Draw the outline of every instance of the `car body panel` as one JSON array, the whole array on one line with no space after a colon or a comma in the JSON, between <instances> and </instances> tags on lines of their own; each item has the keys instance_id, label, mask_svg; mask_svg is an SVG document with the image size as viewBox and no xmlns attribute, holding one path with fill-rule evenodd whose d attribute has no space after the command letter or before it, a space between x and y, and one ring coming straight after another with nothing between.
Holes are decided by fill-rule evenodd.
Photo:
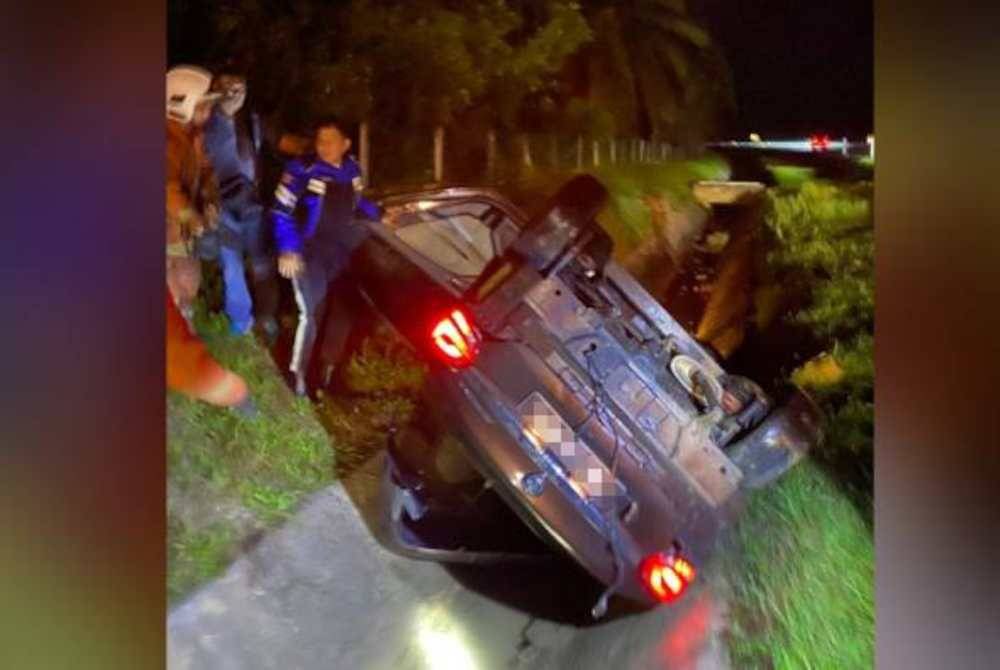
<instances>
[{"instance_id":1,"label":"car body panel","mask_svg":"<svg viewBox=\"0 0 1000 670\"><path fill-rule=\"evenodd\" d=\"M633 278L614 262L593 257L611 254L606 236L592 220L593 202L583 198L547 209L550 221L532 220L498 193L488 189L448 188L393 195L379 202L386 212L385 223L369 223L372 233L352 259L352 271L369 301L417 351L427 354L433 321L459 304L473 313L485 336L475 362L467 369L452 369L431 357L426 393L451 429L460 434L470 460L528 527L623 596L652 604L636 576L640 560L654 552L678 549L698 566L708 560L720 532L740 512L746 483L769 480L794 463L817 437L816 408L801 403L733 433L734 419L706 400L728 380L724 369ZM490 228L493 258L486 258L486 231L475 230L471 216ZM753 401L769 409L769 401L757 388ZM441 552L426 554L441 561Z\"/></svg>"}]
</instances>

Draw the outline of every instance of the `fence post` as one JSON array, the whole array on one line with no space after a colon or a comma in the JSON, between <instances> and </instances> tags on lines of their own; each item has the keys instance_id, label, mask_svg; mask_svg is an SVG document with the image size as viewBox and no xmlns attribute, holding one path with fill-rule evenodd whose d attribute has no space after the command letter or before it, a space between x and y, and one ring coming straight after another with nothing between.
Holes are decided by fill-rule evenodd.
<instances>
[{"instance_id":1,"label":"fence post","mask_svg":"<svg viewBox=\"0 0 1000 670\"><path fill-rule=\"evenodd\" d=\"M434 181L440 183L443 179L443 172L444 130L443 126L436 126L434 133L434 147L433 151L434 169Z\"/></svg>"},{"instance_id":2,"label":"fence post","mask_svg":"<svg viewBox=\"0 0 1000 670\"><path fill-rule=\"evenodd\" d=\"M582 136L578 135L577 139L576 154L576 164L577 170L582 170L583 164L583 143Z\"/></svg>"},{"instance_id":3,"label":"fence post","mask_svg":"<svg viewBox=\"0 0 1000 670\"><path fill-rule=\"evenodd\" d=\"M495 180L496 170L496 134L495 129L490 128L487 133L487 178L491 181Z\"/></svg>"},{"instance_id":4,"label":"fence post","mask_svg":"<svg viewBox=\"0 0 1000 670\"><path fill-rule=\"evenodd\" d=\"M558 155L558 136L554 134L550 136L550 165L555 168L558 167L559 158Z\"/></svg>"},{"instance_id":5,"label":"fence post","mask_svg":"<svg viewBox=\"0 0 1000 670\"><path fill-rule=\"evenodd\" d=\"M370 186L370 148L369 123L367 120L361 122L359 129L359 151L361 175L364 187Z\"/></svg>"},{"instance_id":6,"label":"fence post","mask_svg":"<svg viewBox=\"0 0 1000 670\"><path fill-rule=\"evenodd\" d=\"M600 145L599 140L595 139L592 142L592 149L593 163L594 167L599 167L600 163Z\"/></svg>"},{"instance_id":7,"label":"fence post","mask_svg":"<svg viewBox=\"0 0 1000 670\"><path fill-rule=\"evenodd\" d=\"M522 163L524 167L531 168L533 164L530 149L530 142L527 134L521 134L522 158Z\"/></svg>"}]
</instances>

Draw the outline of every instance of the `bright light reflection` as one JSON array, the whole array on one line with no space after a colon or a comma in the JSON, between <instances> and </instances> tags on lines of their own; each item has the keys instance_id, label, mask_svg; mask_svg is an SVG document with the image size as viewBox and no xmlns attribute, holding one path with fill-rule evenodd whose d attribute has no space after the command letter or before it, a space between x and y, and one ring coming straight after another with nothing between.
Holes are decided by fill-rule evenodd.
<instances>
[{"instance_id":1,"label":"bright light reflection","mask_svg":"<svg viewBox=\"0 0 1000 670\"><path fill-rule=\"evenodd\" d=\"M477 670L477 666L460 630L454 626L447 611L439 606L421 606L416 613L416 640L424 656L425 666L430 670Z\"/></svg>"}]
</instances>

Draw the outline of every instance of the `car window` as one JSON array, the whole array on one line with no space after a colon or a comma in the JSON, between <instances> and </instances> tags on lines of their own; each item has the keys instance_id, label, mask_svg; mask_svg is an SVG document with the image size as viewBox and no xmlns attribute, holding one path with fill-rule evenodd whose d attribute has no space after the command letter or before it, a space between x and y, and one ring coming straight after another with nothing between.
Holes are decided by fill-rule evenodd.
<instances>
[{"instance_id":1,"label":"car window","mask_svg":"<svg viewBox=\"0 0 1000 670\"><path fill-rule=\"evenodd\" d=\"M503 252L518 236L519 230L515 224L507 217L504 215L500 221L493 230L493 236L494 246L498 254Z\"/></svg>"},{"instance_id":2,"label":"car window","mask_svg":"<svg viewBox=\"0 0 1000 670\"><path fill-rule=\"evenodd\" d=\"M465 203L456 205L447 205L415 211L401 220L396 229L396 235L413 249L450 273L462 277L477 277L495 253L490 228L482 218L490 208L485 203Z\"/></svg>"}]
</instances>

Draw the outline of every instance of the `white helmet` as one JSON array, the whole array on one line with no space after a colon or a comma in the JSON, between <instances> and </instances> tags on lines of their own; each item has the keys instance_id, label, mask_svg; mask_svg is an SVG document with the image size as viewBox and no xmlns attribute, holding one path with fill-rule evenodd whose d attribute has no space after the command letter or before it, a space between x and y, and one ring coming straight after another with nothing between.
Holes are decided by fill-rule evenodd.
<instances>
[{"instance_id":1,"label":"white helmet","mask_svg":"<svg viewBox=\"0 0 1000 670\"><path fill-rule=\"evenodd\" d=\"M170 69L166 74L166 111L167 117L186 124L192 120L196 105L201 101L218 99L219 93L209 92L212 79L211 73L201 67L182 65Z\"/></svg>"}]
</instances>

